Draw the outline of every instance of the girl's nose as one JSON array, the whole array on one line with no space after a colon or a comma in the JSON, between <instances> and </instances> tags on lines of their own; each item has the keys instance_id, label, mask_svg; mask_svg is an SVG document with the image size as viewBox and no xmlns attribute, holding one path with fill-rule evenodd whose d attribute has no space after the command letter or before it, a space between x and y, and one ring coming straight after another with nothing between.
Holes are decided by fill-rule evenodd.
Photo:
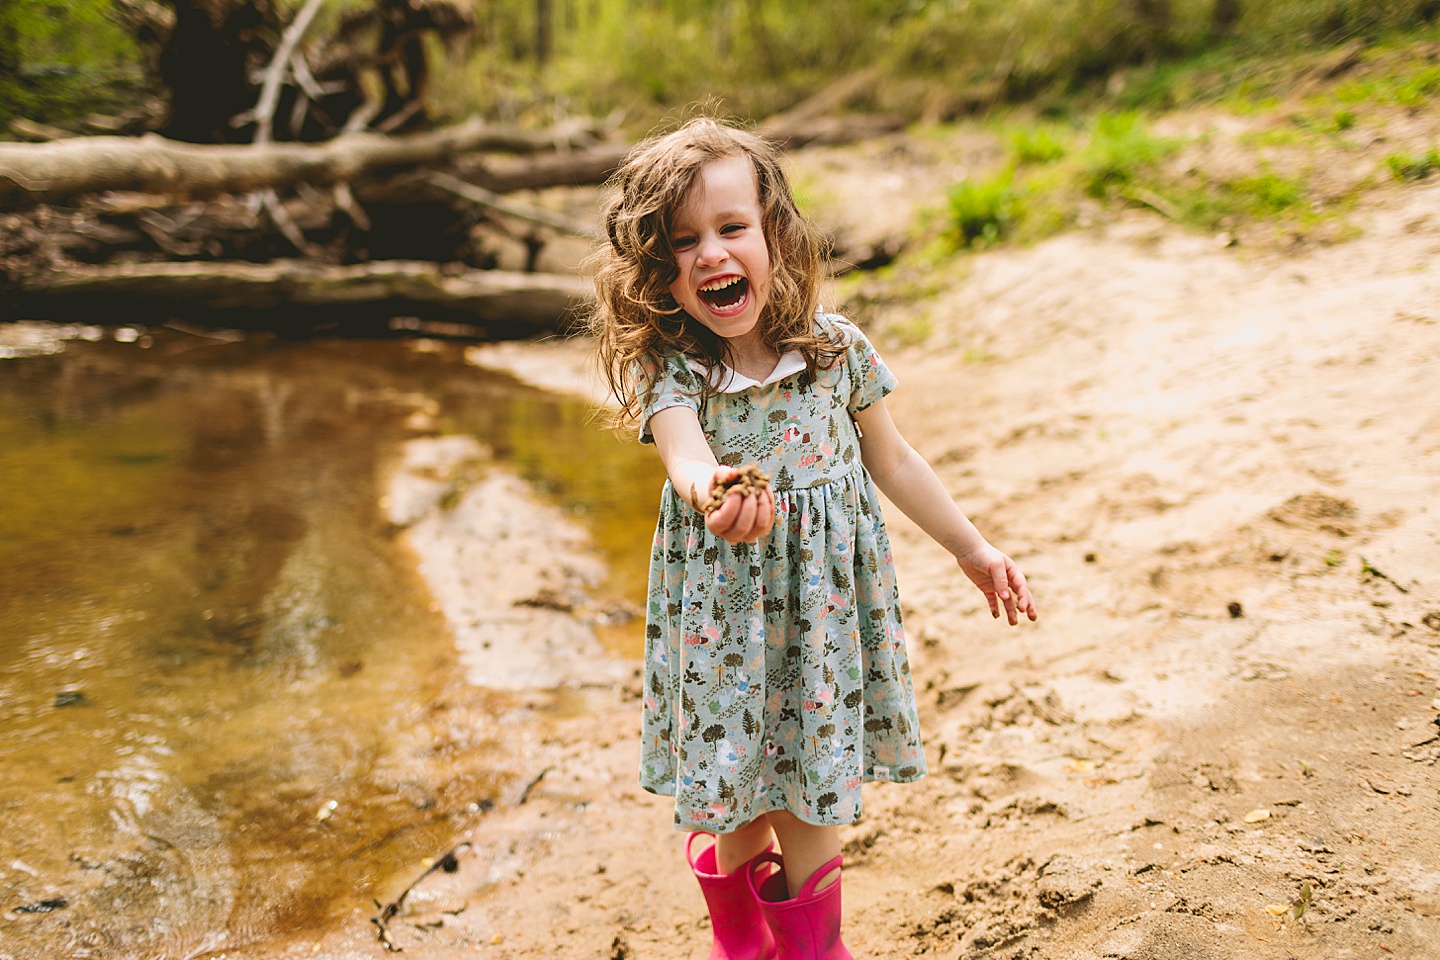
<instances>
[{"instance_id":1,"label":"girl's nose","mask_svg":"<svg viewBox=\"0 0 1440 960\"><path fill-rule=\"evenodd\" d=\"M704 267L710 267L724 262L728 257L728 252L720 241L718 237L702 238L699 242L699 250L697 254L697 265Z\"/></svg>"}]
</instances>

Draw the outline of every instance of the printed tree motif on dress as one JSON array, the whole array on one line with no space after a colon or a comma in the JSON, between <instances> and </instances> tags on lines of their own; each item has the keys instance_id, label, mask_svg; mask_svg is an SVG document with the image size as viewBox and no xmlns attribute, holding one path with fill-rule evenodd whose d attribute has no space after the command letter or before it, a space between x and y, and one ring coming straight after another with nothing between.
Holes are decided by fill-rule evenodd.
<instances>
[{"instance_id":1,"label":"printed tree motif on dress","mask_svg":"<svg viewBox=\"0 0 1440 960\"><path fill-rule=\"evenodd\" d=\"M676 404L695 409L719 462L735 467L754 461L771 476L779 520L763 544L727 544L709 534L700 518L666 484L652 557L651 595L647 607L647 687L641 782L649 791L676 796L676 825L725 831L768 809L785 808L814 823L844 823L860 815L859 784L870 779L909 780L924 774L888 542L873 485L861 465L853 414L891 390L895 382L858 330L838 317L825 317L821 325L840 331L851 344L843 359L805 385L798 374L766 386L710 397L702 407L694 390L698 380L683 358L670 358L662 369L646 415Z\"/></svg>"}]
</instances>

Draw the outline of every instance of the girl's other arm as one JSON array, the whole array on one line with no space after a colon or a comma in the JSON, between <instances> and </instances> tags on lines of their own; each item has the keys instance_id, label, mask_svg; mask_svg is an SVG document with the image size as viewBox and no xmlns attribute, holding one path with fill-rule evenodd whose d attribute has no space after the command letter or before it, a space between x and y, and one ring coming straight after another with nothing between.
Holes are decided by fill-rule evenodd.
<instances>
[{"instance_id":1,"label":"girl's other arm","mask_svg":"<svg viewBox=\"0 0 1440 960\"><path fill-rule=\"evenodd\" d=\"M709 500L715 488L738 473L733 467L719 465L710 447L694 411L685 406L673 406L654 413L649 422L649 428L672 484L682 500L696 510ZM754 493L728 495L722 506L706 517L706 525L710 532L732 543L757 540L774 526L775 506L771 491L766 488Z\"/></svg>"},{"instance_id":2,"label":"girl's other arm","mask_svg":"<svg viewBox=\"0 0 1440 960\"><path fill-rule=\"evenodd\" d=\"M998 617L1003 603L1009 624L1016 625L1021 612L1033 621L1038 617L1034 601L1022 572L1012 559L988 543L958 507L928 463L906 441L895 426L882 399L854 414L863 434L861 441L862 462L881 491L924 531L954 555L963 572L985 594L993 617Z\"/></svg>"}]
</instances>

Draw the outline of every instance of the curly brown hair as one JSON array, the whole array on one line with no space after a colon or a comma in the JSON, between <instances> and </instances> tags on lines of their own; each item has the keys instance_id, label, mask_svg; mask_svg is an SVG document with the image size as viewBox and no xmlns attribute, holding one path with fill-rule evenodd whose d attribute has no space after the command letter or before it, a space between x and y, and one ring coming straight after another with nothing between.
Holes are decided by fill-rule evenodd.
<instances>
[{"instance_id":1,"label":"curly brown hair","mask_svg":"<svg viewBox=\"0 0 1440 960\"><path fill-rule=\"evenodd\" d=\"M696 117L671 133L641 142L628 153L609 183L614 192L603 210L607 240L594 256L597 303L586 322L597 343L597 359L620 408L614 420L618 426L640 421L666 357L680 354L714 367L730 359L727 341L687 315L668 290L679 274L670 234L673 218L707 162L746 155L754 166L764 234L771 260L770 290L758 324L765 343L778 353L798 349L806 362L805 381L813 380L819 368L830 366L847 348L837 333L816 327L823 243L820 233L798 210L777 149L762 137L706 117ZM698 378L702 403L716 391L706 378Z\"/></svg>"}]
</instances>

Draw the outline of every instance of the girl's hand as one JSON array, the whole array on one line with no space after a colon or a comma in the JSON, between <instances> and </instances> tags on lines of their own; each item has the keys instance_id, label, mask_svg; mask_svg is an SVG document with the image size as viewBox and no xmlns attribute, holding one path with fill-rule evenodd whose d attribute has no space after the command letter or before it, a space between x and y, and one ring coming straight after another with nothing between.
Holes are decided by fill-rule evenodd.
<instances>
[{"instance_id":1,"label":"girl's hand","mask_svg":"<svg viewBox=\"0 0 1440 960\"><path fill-rule=\"evenodd\" d=\"M999 618L1002 602L1010 625L1018 625L1018 614L1022 612L1033 622L1038 616L1033 597L1023 574L1013 560L989 544L982 541L982 545L967 555L957 557L958 564L967 577L984 593L993 617Z\"/></svg>"},{"instance_id":2,"label":"girl's hand","mask_svg":"<svg viewBox=\"0 0 1440 960\"><path fill-rule=\"evenodd\" d=\"M772 491L767 486L757 491L745 492L733 487L727 494L724 503L707 516L705 522L710 532L732 544L758 540L773 528L775 516L775 505ZM706 491L705 500L709 499L716 490L740 473L732 467L722 465L716 467Z\"/></svg>"}]
</instances>

